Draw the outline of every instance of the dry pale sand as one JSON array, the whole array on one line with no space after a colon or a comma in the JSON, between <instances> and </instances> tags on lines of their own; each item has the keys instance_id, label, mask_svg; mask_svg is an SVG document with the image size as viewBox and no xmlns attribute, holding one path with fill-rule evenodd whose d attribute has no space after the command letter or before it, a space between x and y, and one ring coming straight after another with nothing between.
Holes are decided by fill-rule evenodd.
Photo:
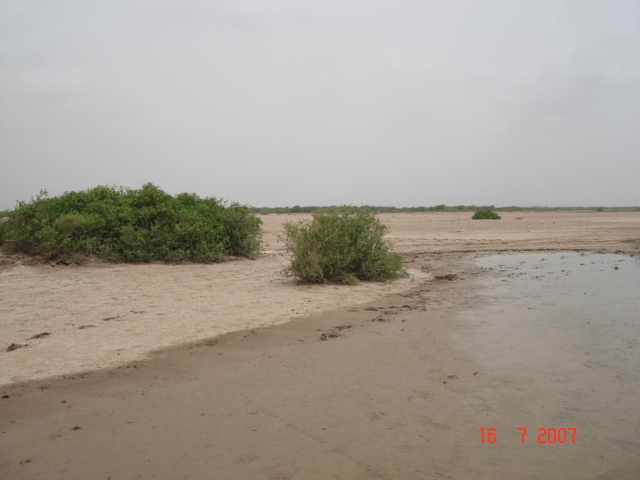
<instances>
[{"instance_id":1,"label":"dry pale sand","mask_svg":"<svg viewBox=\"0 0 640 480\"><path fill-rule=\"evenodd\" d=\"M501 213L502 221L473 221L470 213L381 214L380 218L390 229L388 236L397 251L404 253L462 253L516 251L547 251L560 250L573 251L590 250L639 252L638 240L640 227L640 212L615 212L526 211ZM275 250L284 248L278 237L283 222L310 219L310 215L273 215L264 217L264 238L267 248Z\"/></svg>"},{"instance_id":2,"label":"dry pale sand","mask_svg":"<svg viewBox=\"0 0 640 480\"><path fill-rule=\"evenodd\" d=\"M4 344L23 343L28 347L0 353L3 398L0 402L0 477L8 479L54 478L59 479L349 479L629 479L638 478L637 455L625 444L603 446L581 425L564 425L560 419L540 413L536 401L553 394L545 378L533 378L509 370L481 372L459 339L473 334L473 328L456 319L456 313L482 303L476 278L483 273L466 260L468 252L588 250L640 254L640 213L549 213L523 212L505 215L502 221L471 222L468 214L417 214L383 215L381 219L391 227L389 237L414 273L412 279L377 285L308 287L277 275L287 260L277 254L216 265L126 265L78 267L20 265L4 257L0 280L1 336ZM584 445L519 445L515 436L494 444L479 444L478 429L503 425L537 427L579 427ZM306 216L264 216L265 250L282 250L277 237L283 222ZM116 365L127 360L145 359L88 374L28 382L22 380ZM237 329L245 330L212 339L216 334ZM27 340L43 331L51 335Z\"/></svg>"},{"instance_id":3,"label":"dry pale sand","mask_svg":"<svg viewBox=\"0 0 640 480\"><path fill-rule=\"evenodd\" d=\"M18 266L0 274L0 345L4 348L0 355L0 384L64 375L113 366L145 358L148 353L159 348L215 337L228 332L282 324L292 319L402 291L430 278L428 273L411 270L411 278L384 283L363 283L353 287L337 285L302 285L277 273L287 265L286 257L279 255L264 255L259 259L208 265L124 265L79 268ZM6 350L13 343L27 346L11 351ZM32 338L43 333L48 335Z\"/></svg>"}]
</instances>

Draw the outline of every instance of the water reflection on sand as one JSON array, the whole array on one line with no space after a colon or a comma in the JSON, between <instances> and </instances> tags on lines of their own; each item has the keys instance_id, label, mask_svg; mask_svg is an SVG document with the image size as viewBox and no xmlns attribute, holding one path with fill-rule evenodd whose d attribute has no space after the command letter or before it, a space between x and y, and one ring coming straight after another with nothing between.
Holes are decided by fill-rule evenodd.
<instances>
[{"instance_id":1,"label":"water reflection on sand","mask_svg":"<svg viewBox=\"0 0 640 480\"><path fill-rule=\"evenodd\" d=\"M571 464L591 462L597 478L633 478L640 468L640 260L624 255L566 253L562 254L496 255L477 258L477 264L497 274L485 278L487 304L481 308L464 313L459 318L476 332L469 336L458 335L458 341L484 372L506 377L504 388L485 392L486 397L505 395L511 381L518 385L517 392L510 392L522 398L522 409L513 420L501 419L500 411L495 412L494 425L478 425L503 429L528 428L528 446L539 451L521 449L515 454L555 462L571 476ZM578 428L575 445L543 445L536 442L538 428L570 428Z\"/></svg>"}]
</instances>

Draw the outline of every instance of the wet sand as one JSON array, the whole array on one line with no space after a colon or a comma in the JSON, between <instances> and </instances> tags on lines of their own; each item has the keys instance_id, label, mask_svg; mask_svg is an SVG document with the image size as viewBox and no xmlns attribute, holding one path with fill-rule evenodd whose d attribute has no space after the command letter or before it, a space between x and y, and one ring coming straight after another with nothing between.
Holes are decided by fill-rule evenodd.
<instances>
[{"instance_id":1,"label":"wet sand","mask_svg":"<svg viewBox=\"0 0 640 480\"><path fill-rule=\"evenodd\" d=\"M9 479L50 478L216 478L315 479L434 478L636 478L634 471L610 469L602 463L567 461L585 454L571 444L562 452L557 445L518 444L515 438L497 444L479 443L479 426L494 427L498 418L536 422L526 415L535 397L519 394L518 375L483 371L460 339L473 334L473 329L455 318L458 313L483 304L478 278L485 274L460 253L474 248L480 252L503 249L526 250L519 220L461 225L466 220L455 215L431 232L423 217L417 220L422 229L413 234L399 233L410 218L402 215L389 234L415 271L427 270L434 278L363 304L343 305L275 327L255 328L157 352L144 361L78 376L4 385L0 405L0 477ZM531 250L581 249L638 252L638 243L626 240L640 237L640 213L612 216L604 229L601 214L577 214L554 232L548 219L532 229ZM479 229L472 240L454 239L460 228ZM280 219L275 216L264 223L268 239ZM438 250L440 245L443 254L420 254L420 250ZM451 237L446 245L439 237Z\"/></svg>"},{"instance_id":2,"label":"wet sand","mask_svg":"<svg viewBox=\"0 0 640 480\"><path fill-rule=\"evenodd\" d=\"M477 413L471 391L494 381L473 372L473 363L465 363L464 352L458 352L445 335L456 327L448 323L450 316L474 298L475 288L470 277L462 293L455 281L439 280L420 290L366 305L349 307L294 321L279 327L235 333L197 346L182 347L155 354L151 361L80 378L10 387L2 404L0 472L4 478L139 478L291 479L296 478L425 478L425 474L446 473L455 466L449 446L461 442L471 448L477 447L477 423L464 421ZM470 390L468 398L451 401L460 394L461 384ZM452 275L459 270L446 269Z\"/></svg>"}]
</instances>

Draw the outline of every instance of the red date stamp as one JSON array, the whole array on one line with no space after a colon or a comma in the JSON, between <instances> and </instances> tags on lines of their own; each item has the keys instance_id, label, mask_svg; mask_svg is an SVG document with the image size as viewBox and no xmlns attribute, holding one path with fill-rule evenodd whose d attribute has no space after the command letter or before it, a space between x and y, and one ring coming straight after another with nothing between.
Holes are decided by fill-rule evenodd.
<instances>
[{"instance_id":1,"label":"red date stamp","mask_svg":"<svg viewBox=\"0 0 640 480\"><path fill-rule=\"evenodd\" d=\"M575 443L575 438L577 434L577 428L538 428L537 443ZM498 440L497 428L480 428L481 434L481 443L496 443ZM527 432L527 428L517 428L521 436L521 443L525 443Z\"/></svg>"}]
</instances>

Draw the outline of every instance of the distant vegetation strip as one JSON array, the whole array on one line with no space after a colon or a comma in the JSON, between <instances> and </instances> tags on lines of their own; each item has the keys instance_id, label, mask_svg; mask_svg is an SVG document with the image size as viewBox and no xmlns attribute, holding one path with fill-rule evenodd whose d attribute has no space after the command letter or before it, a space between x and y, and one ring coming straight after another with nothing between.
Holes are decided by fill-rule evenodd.
<instances>
[{"instance_id":1,"label":"distant vegetation strip","mask_svg":"<svg viewBox=\"0 0 640 480\"><path fill-rule=\"evenodd\" d=\"M474 212L482 208L488 208L492 210L507 212L528 211L636 211L640 211L640 207L548 207L540 206L520 207L516 206L496 207L493 205L465 205L449 206L442 204L437 206L427 207L422 206L416 207L407 207L377 206L365 205L351 208L360 209L368 212L381 213L450 212ZM290 207L250 207L253 212L261 214L278 214L301 213L329 212L337 210L339 206L296 206Z\"/></svg>"},{"instance_id":2,"label":"distant vegetation strip","mask_svg":"<svg viewBox=\"0 0 640 480\"><path fill-rule=\"evenodd\" d=\"M443 204L429 207L422 206L414 207L374 206L369 205L357 206L353 206L353 208L376 213L449 212L474 212L481 208L489 208L493 210L506 212L529 211L596 211L600 212L607 211L640 211L640 206L616 207L559 207L537 206L522 207L516 206L496 207L493 205L484 205L480 206L472 205L466 205L448 206ZM338 209L342 206L296 206L290 207L248 207L253 213L262 214L279 214L302 213L330 212ZM9 217L14 210L5 210L0 212L0 218Z\"/></svg>"},{"instance_id":3,"label":"distant vegetation strip","mask_svg":"<svg viewBox=\"0 0 640 480\"><path fill-rule=\"evenodd\" d=\"M261 220L246 206L213 198L201 198L194 194L184 193L172 196L149 182L138 190L121 187L100 186L86 191L67 192L58 197L49 198L45 190L30 202L18 202L16 209L5 213L9 218L0 223L0 245L6 253L20 253L64 259L78 255L94 255L105 259L143 262L156 260L213 262L224 260L230 255L253 257L259 253L261 241Z\"/></svg>"}]
</instances>

